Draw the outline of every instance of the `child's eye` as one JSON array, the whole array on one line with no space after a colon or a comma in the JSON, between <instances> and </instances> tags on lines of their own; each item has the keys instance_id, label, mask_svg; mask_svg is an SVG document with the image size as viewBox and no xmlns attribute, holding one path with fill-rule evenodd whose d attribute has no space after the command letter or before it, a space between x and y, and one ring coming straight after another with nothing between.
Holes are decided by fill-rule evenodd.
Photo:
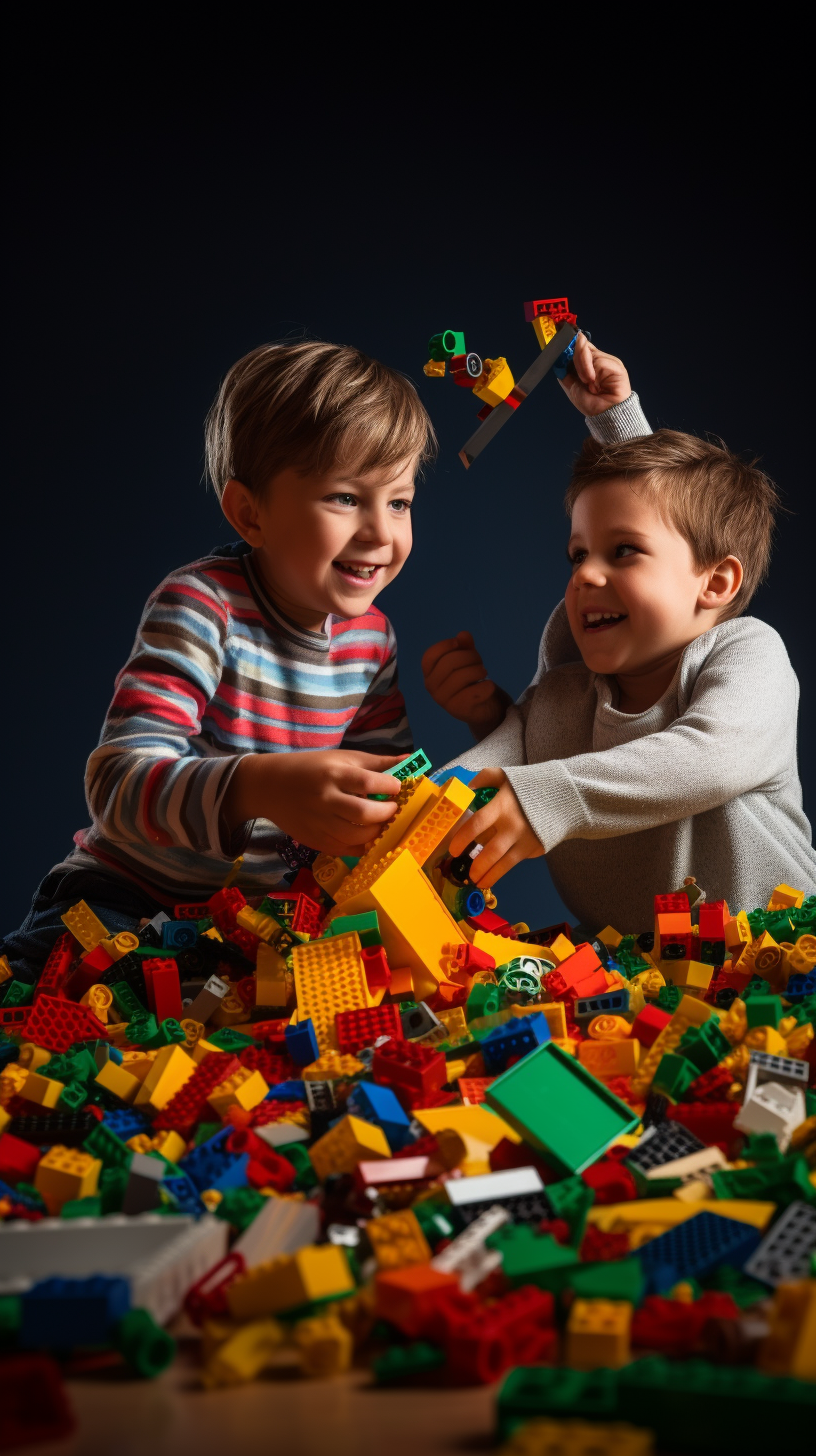
<instances>
[{"instance_id":1,"label":"child's eye","mask_svg":"<svg viewBox=\"0 0 816 1456\"><path fill-rule=\"evenodd\" d=\"M329 502L336 503L345 506L355 506L357 503L357 499L354 495L347 493L335 493L325 498Z\"/></svg>"},{"instance_id":2,"label":"child's eye","mask_svg":"<svg viewBox=\"0 0 816 1456\"><path fill-rule=\"evenodd\" d=\"M587 553L582 549L576 549L571 552L568 552L568 559L571 565L574 567L580 564L585 558Z\"/></svg>"},{"instance_id":3,"label":"child's eye","mask_svg":"<svg viewBox=\"0 0 816 1456\"><path fill-rule=\"evenodd\" d=\"M616 548L615 553L616 557L621 557L626 555L638 553L639 548L638 548L630 543L620 543Z\"/></svg>"},{"instance_id":4,"label":"child's eye","mask_svg":"<svg viewBox=\"0 0 816 1456\"><path fill-rule=\"evenodd\" d=\"M412 506L412 502L407 499L397 499L390 502L390 507L396 514L408 514L411 510Z\"/></svg>"}]
</instances>

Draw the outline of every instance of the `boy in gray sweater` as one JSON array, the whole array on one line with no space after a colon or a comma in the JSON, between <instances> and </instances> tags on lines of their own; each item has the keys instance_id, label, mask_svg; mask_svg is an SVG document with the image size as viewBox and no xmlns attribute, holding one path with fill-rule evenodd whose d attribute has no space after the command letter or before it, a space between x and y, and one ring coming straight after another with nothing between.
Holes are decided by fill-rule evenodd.
<instances>
[{"instance_id":1,"label":"boy in gray sweater","mask_svg":"<svg viewBox=\"0 0 816 1456\"><path fill-rule=\"evenodd\" d=\"M571 578L543 633L536 676L515 704L489 677L469 632L433 645L422 658L426 686L436 701L470 728L478 744L453 761L480 772L472 787L496 786L497 795L459 830L449 848L457 856L474 840L484 846L473 862L471 879L484 889L522 859L546 854L556 889L584 927L594 930L609 922L626 931L646 929L652 922L654 894L675 888L689 874L734 910L764 905L777 882L786 882L811 894L816 888L816 857L803 807L796 757L797 681L781 638L767 624L742 614L767 570L777 495L768 477L722 446L669 430L651 432L622 363L579 337L565 391L585 416L590 434L577 461L567 496Z\"/></svg>"}]
</instances>

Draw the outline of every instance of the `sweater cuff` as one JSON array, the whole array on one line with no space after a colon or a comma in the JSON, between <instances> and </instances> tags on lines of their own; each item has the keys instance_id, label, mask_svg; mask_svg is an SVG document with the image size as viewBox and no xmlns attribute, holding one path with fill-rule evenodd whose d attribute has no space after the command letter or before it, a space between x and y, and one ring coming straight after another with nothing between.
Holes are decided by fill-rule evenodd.
<instances>
[{"instance_id":1,"label":"sweater cuff","mask_svg":"<svg viewBox=\"0 0 816 1456\"><path fill-rule=\"evenodd\" d=\"M605 411L595 416L584 417L587 427L593 439L603 443L614 443L651 434L651 428L641 408L638 396L634 391L627 399L610 407Z\"/></svg>"},{"instance_id":2,"label":"sweater cuff","mask_svg":"<svg viewBox=\"0 0 816 1456\"><path fill-rule=\"evenodd\" d=\"M581 798L563 761L557 759L525 766L505 768L505 773L533 830L548 853L565 839L575 836L585 824L586 816Z\"/></svg>"}]
</instances>

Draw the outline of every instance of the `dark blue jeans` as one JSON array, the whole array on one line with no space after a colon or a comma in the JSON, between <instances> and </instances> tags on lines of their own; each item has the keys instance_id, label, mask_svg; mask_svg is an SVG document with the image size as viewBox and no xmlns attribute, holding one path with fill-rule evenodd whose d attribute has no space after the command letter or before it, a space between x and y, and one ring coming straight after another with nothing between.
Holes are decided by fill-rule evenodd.
<instances>
[{"instance_id":1,"label":"dark blue jeans","mask_svg":"<svg viewBox=\"0 0 816 1456\"><path fill-rule=\"evenodd\" d=\"M34 895L30 911L21 926L0 939L0 954L7 954L11 967L26 979L39 975L57 939L66 930L60 916L79 900L84 900L112 934L134 929L143 917L151 918L166 907L151 897L149 893L123 879L101 872L86 869L66 870L60 869L47 875Z\"/></svg>"}]
</instances>

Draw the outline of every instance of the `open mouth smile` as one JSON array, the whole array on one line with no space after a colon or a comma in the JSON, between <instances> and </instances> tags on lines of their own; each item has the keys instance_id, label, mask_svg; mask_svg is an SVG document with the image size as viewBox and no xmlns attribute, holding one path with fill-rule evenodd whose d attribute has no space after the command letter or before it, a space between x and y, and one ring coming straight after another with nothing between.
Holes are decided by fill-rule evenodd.
<instances>
[{"instance_id":1,"label":"open mouth smile","mask_svg":"<svg viewBox=\"0 0 816 1456\"><path fill-rule=\"evenodd\" d=\"M627 614L621 613L596 611L581 613L584 631L596 635L600 632L608 630L616 626L621 622L626 620Z\"/></svg>"},{"instance_id":2,"label":"open mouth smile","mask_svg":"<svg viewBox=\"0 0 816 1456\"><path fill-rule=\"evenodd\" d=\"M384 563L367 563L334 561L333 565L343 578L346 583L353 585L370 586L384 569Z\"/></svg>"}]
</instances>

